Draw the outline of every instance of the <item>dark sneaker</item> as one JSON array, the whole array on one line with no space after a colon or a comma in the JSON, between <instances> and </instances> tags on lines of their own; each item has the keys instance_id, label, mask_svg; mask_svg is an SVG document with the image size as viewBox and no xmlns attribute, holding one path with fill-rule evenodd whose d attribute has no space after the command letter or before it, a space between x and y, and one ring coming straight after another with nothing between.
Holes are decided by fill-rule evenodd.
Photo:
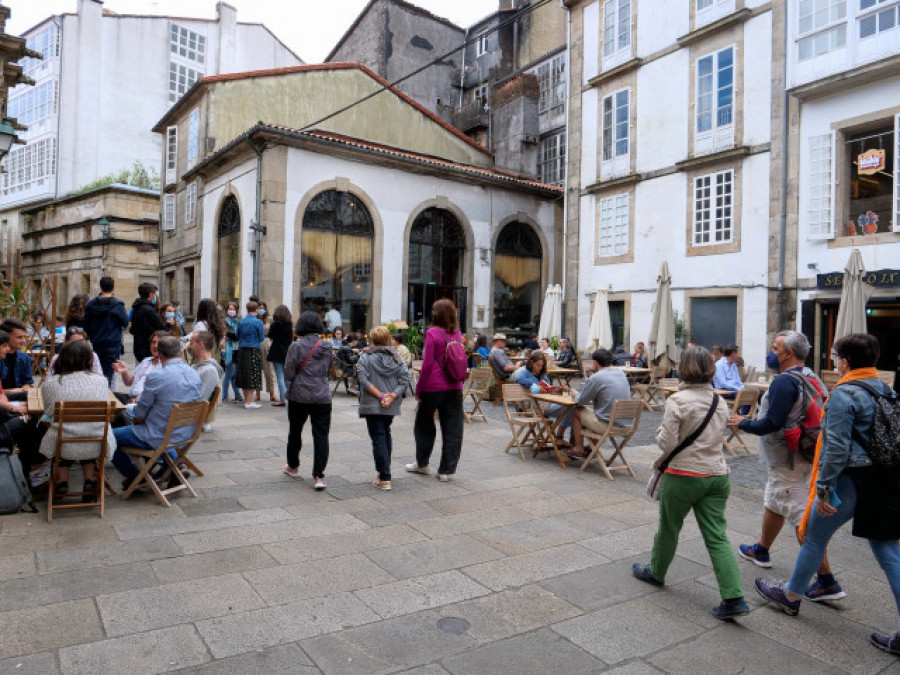
<instances>
[{"instance_id":1,"label":"dark sneaker","mask_svg":"<svg viewBox=\"0 0 900 675\"><path fill-rule=\"evenodd\" d=\"M816 602L841 600L848 596L837 582L830 586L823 586L818 576L816 580L805 592L804 597L809 600Z\"/></svg>"},{"instance_id":2,"label":"dark sneaker","mask_svg":"<svg viewBox=\"0 0 900 675\"><path fill-rule=\"evenodd\" d=\"M749 614L749 606L744 598L722 600L719 606L715 607L712 611L713 616L721 620L727 620L735 617Z\"/></svg>"},{"instance_id":3,"label":"dark sneaker","mask_svg":"<svg viewBox=\"0 0 900 675\"><path fill-rule=\"evenodd\" d=\"M900 656L900 632L896 633L893 636L875 632L870 637L871 643L876 647L891 654Z\"/></svg>"},{"instance_id":4,"label":"dark sneaker","mask_svg":"<svg viewBox=\"0 0 900 675\"><path fill-rule=\"evenodd\" d=\"M789 600L785 594L784 588L782 582L770 582L761 578L757 578L754 583L757 591L762 598L768 601L778 604L786 614L793 616L797 615L799 611L801 600Z\"/></svg>"},{"instance_id":5,"label":"dark sneaker","mask_svg":"<svg viewBox=\"0 0 900 675\"><path fill-rule=\"evenodd\" d=\"M83 484L82 490L85 494L81 496L82 503L86 504L99 501L99 496L97 493L97 482L92 480L85 480Z\"/></svg>"},{"instance_id":6,"label":"dark sneaker","mask_svg":"<svg viewBox=\"0 0 900 675\"><path fill-rule=\"evenodd\" d=\"M752 545L739 545L739 555L744 558L763 568L771 568L772 566L768 550L761 547L758 542Z\"/></svg>"},{"instance_id":7,"label":"dark sneaker","mask_svg":"<svg viewBox=\"0 0 900 675\"><path fill-rule=\"evenodd\" d=\"M655 586L664 586L663 582L656 579L651 573L649 565L637 563L632 564L632 572L634 576L640 580Z\"/></svg>"}]
</instances>

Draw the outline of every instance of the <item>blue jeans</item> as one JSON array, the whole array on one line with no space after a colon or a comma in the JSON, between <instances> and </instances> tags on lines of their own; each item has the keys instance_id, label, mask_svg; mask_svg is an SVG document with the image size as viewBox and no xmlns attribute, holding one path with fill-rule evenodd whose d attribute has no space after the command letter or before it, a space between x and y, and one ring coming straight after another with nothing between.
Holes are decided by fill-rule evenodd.
<instances>
[{"instance_id":1,"label":"blue jeans","mask_svg":"<svg viewBox=\"0 0 900 675\"><path fill-rule=\"evenodd\" d=\"M391 476L390 468L392 449L391 424L393 420L393 415L366 415L365 419L372 444L373 458L381 481L391 481Z\"/></svg>"},{"instance_id":2,"label":"blue jeans","mask_svg":"<svg viewBox=\"0 0 900 675\"><path fill-rule=\"evenodd\" d=\"M154 449L152 446L135 436L133 426L125 426L113 429L116 440L117 448L114 453L112 459L112 463L124 478L130 480L136 477L140 470L128 454L119 448L124 447L135 447L143 449Z\"/></svg>"},{"instance_id":3,"label":"blue jeans","mask_svg":"<svg viewBox=\"0 0 900 675\"><path fill-rule=\"evenodd\" d=\"M841 474L838 478L835 490L841 501L836 514L828 517L822 517L817 514L814 505L809 519L803 545L797 558L792 575L787 585L788 590L798 595L803 594L814 574L821 564L829 541L836 531L845 523L852 519L856 509L857 499L856 487L852 479L845 474ZM885 573L899 612L900 612L900 541L896 540L883 541L869 539L869 545L878 563Z\"/></svg>"},{"instance_id":4,"label":"blue jeans","mask_svg":"<svg viewBox=\"0 0 900 675\"><path fill-rule=\"evenodd\" d=\"M121 344L115 345L108 345L94 346L94 350L97 355L104 375L107 379L109 385L111 385L114 372L111 364L118 359L122 353Z\"/></svg>"},{"instance_id":5,"label":"blue jeans","mask_svg":"<svg viewBox=\"0 0 900 675\"><path fill-rule=\"evenodd\" d=\"M227 399L229 395L229 387L233 392L234 397L237 398L240 394L236 384L237 363L234 360L225 367L222 394L223 399Z\"/></svg>"},{"instance_id":6,"label":"blue jeans","mask_svg":"<svg viewBox=\"0 0 900 675\"><path fill-rule=\"evenodd\" d=\"M279 397L281 401L285 401L286 389L284 374L284 363L282 362L273 361L272 364L276 377L279 393Z\"/></svg>"}]
</instances>

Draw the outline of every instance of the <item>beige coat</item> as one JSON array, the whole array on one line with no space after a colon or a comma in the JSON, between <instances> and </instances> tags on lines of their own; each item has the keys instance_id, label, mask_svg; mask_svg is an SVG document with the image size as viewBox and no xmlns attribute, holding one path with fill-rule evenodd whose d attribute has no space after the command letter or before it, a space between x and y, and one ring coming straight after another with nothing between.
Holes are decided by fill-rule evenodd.
<instances>
[{"instance_id":1,"label":"beige coat","mask_svg":"<svg viewBox=\"0 0 900 675\"><path fill-rule=\"evenodd\" d=\"M656 433L656 441L663 453L655 463L654 468L658 467L666 456L699 427L708 412L712 398L712 388L710 384L689 384L681 383L678 393L667 397L663 419ZM693 444L683 449L669 464L669 468L681 471L712 475L727 475L729 471L723 452L723 439L729 414L727 403L720 397L716 411L703 432Z\"/></svg>"}]
</instances>

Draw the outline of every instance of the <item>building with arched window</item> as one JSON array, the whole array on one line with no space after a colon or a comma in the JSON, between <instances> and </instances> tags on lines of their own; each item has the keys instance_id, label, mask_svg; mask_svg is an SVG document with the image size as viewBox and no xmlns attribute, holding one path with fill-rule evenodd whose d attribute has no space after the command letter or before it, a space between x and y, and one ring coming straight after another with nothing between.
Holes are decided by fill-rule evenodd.
<instances>
[{"instance_id":1,"label":"building with arched window","mask_svg":"<svg viewBox=\"0 0 900 675\"><path fill-rule=\"evenodd\" d=\"M162 275L186 265L197 271L194 304L202 297L243 302L253 293L271 305L284 303L296 312L338 310L344 330L363 330L394 320L427 324L432 303L438 298L452 298L466 332L492 330L499 320L517 319L508 329L530 331L547 283L558 283L561 272L557 223L561 221L561 188L493 168L493 159L483 148L398 91L389 89L337 116L318 123L333 112L383 87L386 83L359 64L324 64L201 79L154 128L159 134L175 127L177 172L166 189L161 244ZM497 290L498 278L516 298L511 304Z\"/></svg>"}]
</instances>

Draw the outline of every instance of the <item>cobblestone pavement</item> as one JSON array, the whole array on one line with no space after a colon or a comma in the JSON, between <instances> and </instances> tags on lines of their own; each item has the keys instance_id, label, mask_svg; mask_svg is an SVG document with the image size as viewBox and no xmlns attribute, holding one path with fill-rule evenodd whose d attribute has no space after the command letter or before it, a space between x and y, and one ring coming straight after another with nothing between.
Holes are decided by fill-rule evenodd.
<instances>
[{"instance_id":1,"label":"cobblestone pavement","mask_svg":"<svg viewBox=\"0 0 900 675\"><path fill-rule=\"evenodd\" d=\"M644 415L639 440L627 450L638 477L606 481L596 468L561 467L547 454L521 461L517 453L503 453L510 431L491 407L489 422L466 425L463 456L455 480L445 483L401 470L413 457L411 399L394 425L394 491L375 491L369 442L352 398L341 394L335 399L326 492L312 491L308 448L302 453L303 482L282 475L286 411L267 405L256 411L224 403L214 427L191 454L206 475L192 480L199 498L180 497L166 510L147 493L126 502L111 497L105 520L92 511L61 512L49 526L42 514L0 517L0 673L152 673L178 670L191 673L547 673L813 673L900 673L897 659L868 645L869 632L897 629L897 614L883 576L865 545L840 531L828 553L850 598L830 606L806 603L796 619L763 605L751 588L759 568L739 560L752 614L730 624L717 621L708 612L719 601L714 576L695 522L689 517L664 588L649 587L630 576L631 562L648 560L657 521L656 506L642 494L656 450L650 441L660 413ZM733 545L756 540L761 518L761 471L754 456L732 459L734 486L728 508L728 533ZM787 577L798 547L786 532L773 547L773 576Z\"/></svg>"}]
</instances>

